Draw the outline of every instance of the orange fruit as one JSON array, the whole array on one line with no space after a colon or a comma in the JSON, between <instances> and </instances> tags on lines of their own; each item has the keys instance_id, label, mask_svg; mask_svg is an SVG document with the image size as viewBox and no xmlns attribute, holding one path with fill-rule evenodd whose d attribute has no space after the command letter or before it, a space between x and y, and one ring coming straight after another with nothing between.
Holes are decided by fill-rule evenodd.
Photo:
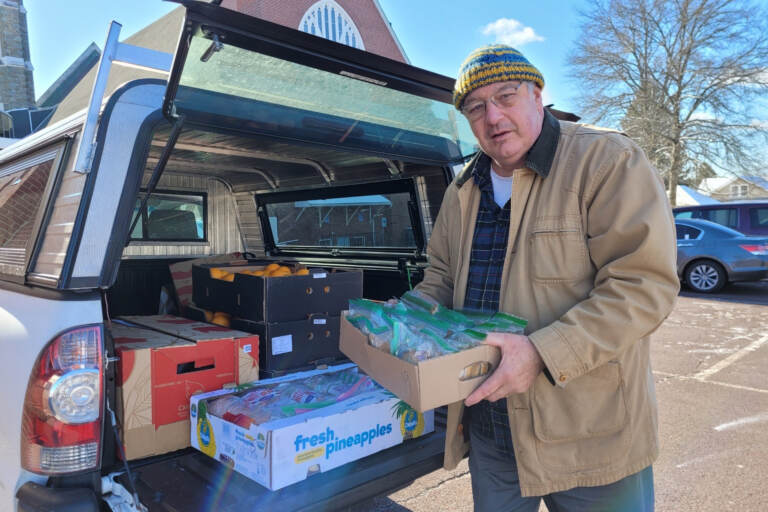
<instances>
[{"instance_id":1,"label":"orange fruit","mask_svg":"<svg viewBox=\"0 0 768 512\"><path fill-rule=\"evenodd\" d=\"M230 315L224 312L215 312L212 318L211 323L221 326L226 327L230 327Z\"/></svg>"},{"instance_id":2,"label":"orange fruit","mask_svg":"<svg viewBox=\"0 0 768 512\"><path fill-rule=\"evenodd\" d=\"M207 310L203 310L205 321L209 323L213 320L214 314L214 312Z\"/></svg>"},{"instance_id":3,"label":"orange fruit","mask_svg":"<svg viewBox=\"0 0 768 512\"><path fill-rule=\"evenodd\" d=\"M310 273L308 269L304 268L302 269L300 269L295 272L294 271L294 275L309 275Z\"/></svg>"},{"instance_id":4,"label":"orange fruit","mask_svg":"<svg viewBox=\"0 0 768 512\"><path fill-rule=\"evenodd\" d=\"M222 279L222 278L227 272L224 270L220 268L211 268L210 271L210 276L215 279Z\"/></svg>"},{"instance_id":5,"label":"orange fruit","mask_svg":"<svg viewBox=\"0 0 768 512\"><path fill-rule=\"evenodd\" d=\"M235 278L235 274L230 272L224 272L224 274L221 278L221 279L229 282L233 282Z\"/></svg>"},{"instance_id":6,"label":"orange fruit","mask_svg":"<svg viewBox=\"0 0 768 512\"><path fill-rule=\"evenodd\" d=\"M276 263L270 263L270 264L266 266L264 270L267 272L271 272L280 268L280 265Z\"/></svg>"}]
</instances>

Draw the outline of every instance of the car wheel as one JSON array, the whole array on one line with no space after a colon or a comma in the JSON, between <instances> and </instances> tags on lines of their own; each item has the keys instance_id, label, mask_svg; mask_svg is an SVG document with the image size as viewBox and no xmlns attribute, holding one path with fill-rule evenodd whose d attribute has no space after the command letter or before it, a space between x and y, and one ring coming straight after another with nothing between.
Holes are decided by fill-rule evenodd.
<instances>
[{"instance_id":1,"label":"car wheel","mask_svg":"<svg viewBox=\"0 0 768 512\"><path fill-rule=\"evenodd\" d=\"M707 293L714 293L722 289L728 279L722 265L710 260L698 260L690 264L685 271L685 280L687 285L696 292Z\"/></svg>"}]
</instances>

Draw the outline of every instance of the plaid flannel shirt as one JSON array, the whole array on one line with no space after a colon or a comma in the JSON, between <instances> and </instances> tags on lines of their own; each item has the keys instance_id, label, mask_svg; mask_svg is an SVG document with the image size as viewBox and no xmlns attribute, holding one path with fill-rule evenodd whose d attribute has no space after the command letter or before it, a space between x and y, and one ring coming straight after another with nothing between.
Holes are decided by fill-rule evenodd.
<instances>
[{"instance_id":1,"label":"plaid flannel shirt","mask_svg":"<svg viewBox=\"0 0 768 512\"><path fill-rule=\"evenodd\" d=\"M478 165L473 171L473 178L481 193L481 197L472 245L464 308L483 311L499 311L499 304L501 278L508 241L510 216L510 200L502 208L497 205L494 199L490 165ZM512 442L506 400L491 402L484 400L470 408L472 426L489 439L494 439L496 445L499 450L508 454L512 454Z\"/></svg>"}]
</instances>

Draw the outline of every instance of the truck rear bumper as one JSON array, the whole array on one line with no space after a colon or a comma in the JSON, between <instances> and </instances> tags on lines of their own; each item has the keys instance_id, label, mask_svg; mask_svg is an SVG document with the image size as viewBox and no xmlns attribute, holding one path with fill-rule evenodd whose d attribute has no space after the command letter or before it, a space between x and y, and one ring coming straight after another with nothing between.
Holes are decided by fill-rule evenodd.
<instances>
[{"instance_id":1,"label":"truck rear bumper","mask_svg":"<svg viewBox=\"0 0 768 512\"><path fill-rule=\"evenodd\" d=\"M34 482L27 482L20 487L16 495L18 499L18 512L46 512L55 510L57 512L99 512L99 500L92 489L82 488L50 488Z\"/></svg>"}]
</instances>

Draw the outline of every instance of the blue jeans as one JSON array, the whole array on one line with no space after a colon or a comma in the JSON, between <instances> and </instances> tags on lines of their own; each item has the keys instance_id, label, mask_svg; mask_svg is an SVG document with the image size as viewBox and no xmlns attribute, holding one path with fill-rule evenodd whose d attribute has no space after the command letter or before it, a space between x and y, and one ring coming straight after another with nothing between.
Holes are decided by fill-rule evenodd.
<instances>
[{"instance_id":1,"label":"blue jeans","mask_svg":"<svg viewBox=\"0 0 768 512\"><path fill-rule=\"evenodd\" d=\"M538 512L542 498L550 512L654 512L654 492L652 466L609 485L591 487L579 487L541 497L522 497L520 489L514 454L506 454L500 451L493 440L479 433L474 426L470 428L470 445L469 466L471 477L475 512Z\"/></svg>"}]
</instances>

